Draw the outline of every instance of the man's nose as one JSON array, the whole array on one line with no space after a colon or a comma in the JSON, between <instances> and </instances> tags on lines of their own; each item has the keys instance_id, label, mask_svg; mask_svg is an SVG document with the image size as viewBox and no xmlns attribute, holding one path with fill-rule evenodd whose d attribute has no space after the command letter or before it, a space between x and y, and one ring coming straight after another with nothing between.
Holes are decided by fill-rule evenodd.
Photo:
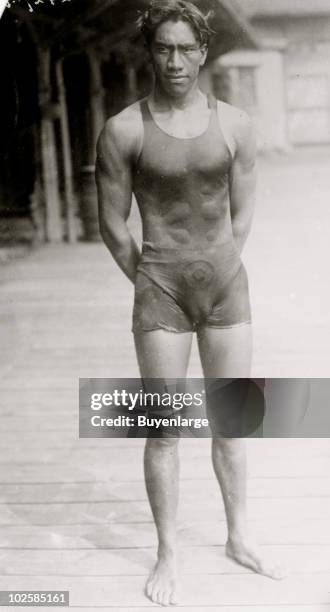
<instances>
[{"instance_id":1,"label":"man's nose","mask_svg":"<svg viewBox=\"0 0 330 612\"><path fill-rule=\"evenodd\" d=\"M180 70L183 66L182 62L182 58L178 50L173 50L168 59L168 67L172 70Z\"/></svg>"}]
</instances>

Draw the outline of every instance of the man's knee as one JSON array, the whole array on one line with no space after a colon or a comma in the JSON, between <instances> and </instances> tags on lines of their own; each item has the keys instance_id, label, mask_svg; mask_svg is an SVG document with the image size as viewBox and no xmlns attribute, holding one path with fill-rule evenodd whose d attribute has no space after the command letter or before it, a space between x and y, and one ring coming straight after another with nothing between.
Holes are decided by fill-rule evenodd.
<instances>
[{"instance_id":1,"label":"man's knee","mask_svg":"<svg viewBox=\"0 0 330 612\"><path fill-rule=\"evenodd\" d=\"M250 435L257 431L262 422L264 414L264 397L262 391L253 379L246 378L232 379L223 379L208 379L205 388L206 392L207 412L212 432L221 439L226 438L234 439Z\"/></svg>"},{"instance_id":2,"label":"man's knee","mask_svg":"<svg viewBox=\"0 0 330 612\"><path fill-rule=\"evenodd\" d=\"M168 438L147 438L146 443L146 449L151 450L164 450L164 451L173 449L177 447L180 438L176 437L170 437Z\"/></svg>"},{"instance_id":3,"label":"man's knee","mask_svg":"<svg viewBox=\"0 0 330 612\"><path fill-rule=\"evenodd\" d=\"M215 450L227 455L232 455L243 452L245 448L245 440L242 438L229 438L218 436L213 436L213 446Z\"/></svg>"}]
</instances>

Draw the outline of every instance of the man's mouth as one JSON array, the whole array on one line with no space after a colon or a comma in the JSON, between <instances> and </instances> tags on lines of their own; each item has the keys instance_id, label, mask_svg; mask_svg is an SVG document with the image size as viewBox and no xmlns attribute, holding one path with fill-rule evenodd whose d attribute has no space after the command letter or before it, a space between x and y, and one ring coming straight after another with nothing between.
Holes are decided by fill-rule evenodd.
<instances>
[{"instance_id":1,"label":"man's mouth","mask_svg":"<svg viewBox=\"0 0 330 612\"><path fill-rule=\"evenodd\" d=\"M169 80L172 82L183 82L187 78L186 76L172 75L168 75L167 78Z\"/></svg>"}]
</instances>

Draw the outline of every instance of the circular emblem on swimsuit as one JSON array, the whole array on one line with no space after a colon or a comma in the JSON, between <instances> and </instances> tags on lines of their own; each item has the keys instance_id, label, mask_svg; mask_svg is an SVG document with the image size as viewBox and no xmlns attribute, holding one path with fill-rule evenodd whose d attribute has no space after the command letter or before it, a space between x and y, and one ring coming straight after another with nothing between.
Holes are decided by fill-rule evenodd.
<instances>
[{"instance_id":1,"label":"circular emblem on swimsuit","mask_svg":"<svg viewBox=\"0 0 330 612\"><path fill-rule=\"evenodd\" d=\"M190 287L195 288L203 288L207 286L212 280L214 276L214 269L211 264L205 261L196 261L185 265L183 271L183 275L185 280Z\"/></svg>"}]
</instances>

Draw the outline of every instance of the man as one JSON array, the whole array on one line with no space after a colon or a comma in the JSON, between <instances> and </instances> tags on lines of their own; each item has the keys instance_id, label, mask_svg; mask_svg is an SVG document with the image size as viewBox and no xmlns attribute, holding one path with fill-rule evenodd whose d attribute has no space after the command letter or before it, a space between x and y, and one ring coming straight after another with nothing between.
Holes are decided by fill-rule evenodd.
<instances>
[{"instance_id":1,"label":"man","mask_svg":"<svg viewBox=\"0 0 330 612\"><path fill-rule=\"evenodd\" d=\"M210 30L206 18L192 3L181 0L155 0L142 18L142 28L149 50L155 77L153 90L147 98L130 106L107 122L98 142L97 175L101 231L104 241L121 269L135 285L133 328L138 361L142 379L185 379L193 334L196 330L204 376L209 379L245 378L250 376L251 350L251 321L247 277L240 255L250 230L255 194L255 141L249 118L244 112L203 94L198 86L198 74L206 59ZM177 602L177 542L175 519L178 497L178 438L167 439L148 438L145 450L145 474L147 490L158 534L158 560L146 586L146 594L156 603L167 605ZM242 439L219 437L216 432L213 439L212 454L214 469L221 487L228 525L227 555L255 571L274 578L282 577L281 569L267 565L247 540L245 447ZM142 255L128 230L127 223L133 193L136 197L142 217L143 233Z\"/></svg>"}]
</instances>

